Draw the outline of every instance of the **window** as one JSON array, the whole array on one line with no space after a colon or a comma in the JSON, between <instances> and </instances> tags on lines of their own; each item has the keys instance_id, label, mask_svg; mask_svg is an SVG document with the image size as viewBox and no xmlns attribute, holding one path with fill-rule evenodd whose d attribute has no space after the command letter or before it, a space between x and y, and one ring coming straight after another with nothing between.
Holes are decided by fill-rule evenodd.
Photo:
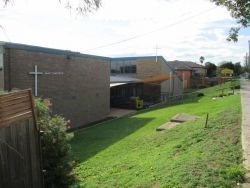
<instances>
[{"instance_id":1,"label":"window","mask_svg":"<svg viewBox=\"0 0 250 188\"><path fill-rule=\"evenodd\" d=\"M136 73L136 66L135 62L131 61L123 61L121 62L111 62L111 73Z\"/></svg>"}]
</instances>

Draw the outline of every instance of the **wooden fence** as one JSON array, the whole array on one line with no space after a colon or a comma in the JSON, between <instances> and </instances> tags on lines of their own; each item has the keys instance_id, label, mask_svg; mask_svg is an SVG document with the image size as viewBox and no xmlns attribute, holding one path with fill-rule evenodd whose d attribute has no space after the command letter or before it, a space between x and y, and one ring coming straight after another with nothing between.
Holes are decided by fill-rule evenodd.
<instances>
[{"instance_id":1,"label":"wooden fence","mask_svg":"<svg viewBox=\"0 0 250 188\"><path fill-rule=\"evenodd\" d=\"M6 188L23 187L27 188L34 187L38 188L42 187L41 157L40 152L40 147L39 128L36 124L36 120L34 110L33 98L30 89L21 91L0 95L0 187Z\"/></svg>"}]
</instances>

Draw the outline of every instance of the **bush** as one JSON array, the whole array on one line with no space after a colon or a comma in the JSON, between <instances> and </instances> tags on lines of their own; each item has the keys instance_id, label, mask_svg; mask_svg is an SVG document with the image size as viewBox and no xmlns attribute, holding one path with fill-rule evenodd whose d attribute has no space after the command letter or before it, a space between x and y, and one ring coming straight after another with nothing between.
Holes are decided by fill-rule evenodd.
<instances>
[{"instance_id":1,"label":"bush","mask_svg":"<svg viewBox=\"0 0 250 188\"><path fill-rule=\"evenodd\" d=\"M241 88L240 85L237 85L233 87L236 89L240 89Z\"/></svg>"},{"instance_id":2,"label":"bush","mask_svg":"<svg viewBox=\"0 0 250 188\"><path fill-rule=\"evenodd\" d=\"M209 85L211 87L212 87L216 84L214 82L210 82Z\"/></svg>"},{"instance_id":3,"label":"bush","mask_svg":"<svg viewBox=\"0 0 250 188\"><path fill-rule=\"evenodd\" d=\"M45 187L69 187L74 181L74 175L72 174L73 162L68 161L67 158L71 150L70 146L67 142L66 127L66 122L63 117L59 116L54 116L54 117L49 114L49 110L47 106L43 102L41 99L35 101L38 119L38 123L43 133L41 137L41 143L42 159L43 169L45 170L44 177Z\"/></svg>"},{"instance_id":4,"label":"bush","mask_svg":"<svg viewBox=\"0 0 250 188\"><path fill-rule=\"evenodd\" d=\"M207 87L205 85L201 85L197 87L199 88L197 89L203 89Z\"/></svg>"},{"instance_id":5,"label":"bush","mask_svg":"<svg viewBox=\"0 0 250 188\"><path fill-rule=\"evenodd\" d=\"M197 97L201 97L204 96L204 93L199 92L198 94L197 92Z\"/></svg>"}]
</instances>

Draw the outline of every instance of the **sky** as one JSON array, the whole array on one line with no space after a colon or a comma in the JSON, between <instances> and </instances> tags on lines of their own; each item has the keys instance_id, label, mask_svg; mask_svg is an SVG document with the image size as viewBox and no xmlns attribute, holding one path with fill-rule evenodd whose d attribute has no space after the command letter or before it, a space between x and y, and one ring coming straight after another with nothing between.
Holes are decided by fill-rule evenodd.
<instances>
[{"instance_id":1,"label":"sky","mask_svg":"<svg viewBox=\"0 0 250 188\"><path fill-rule=\"evenodd\" d=\"M90 13L86 15L79 15L73 10L66 9L66 0L47 0L14 0L6 8L0 3L0 24L4 29L0 29L0 41L12 42L46 47L80 52L85 54L89 54L110 57L145 56L150 56L161 55L167 60L186 60L198 62L201 55L205 57L205 62L209 61L217 64L222 61L243 62L245 56L248 51L248 40L250 40L250 28L241 30L238 43L228 42L226 39L230 27L235 26L236 22L230 15L226 8L216 6L208 0L102 0L102 7L96 12ZM81 0L72 0L73 5Z\"/></svg>"}]
</instances>

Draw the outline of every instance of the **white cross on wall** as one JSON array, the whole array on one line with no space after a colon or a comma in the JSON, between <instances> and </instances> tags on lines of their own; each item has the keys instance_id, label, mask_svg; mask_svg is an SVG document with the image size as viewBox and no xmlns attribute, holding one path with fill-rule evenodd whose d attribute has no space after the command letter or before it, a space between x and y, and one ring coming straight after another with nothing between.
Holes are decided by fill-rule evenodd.
<instances>
[{"instance_id":1,"label":"white cross on wall","mask_svg":"<svg viewBox=\"0 0 250 188\"><path fill-rule=\"evenodd\" d=\"M35 96L38 96L38 78L37 80L38 76L38 75L42 75L44 73L42 72L38 72L37 69L37 65L35 65L35 71L33 72L29 72L29 74L34 75L35 75Z\"/></svg>"}]
</instances>

